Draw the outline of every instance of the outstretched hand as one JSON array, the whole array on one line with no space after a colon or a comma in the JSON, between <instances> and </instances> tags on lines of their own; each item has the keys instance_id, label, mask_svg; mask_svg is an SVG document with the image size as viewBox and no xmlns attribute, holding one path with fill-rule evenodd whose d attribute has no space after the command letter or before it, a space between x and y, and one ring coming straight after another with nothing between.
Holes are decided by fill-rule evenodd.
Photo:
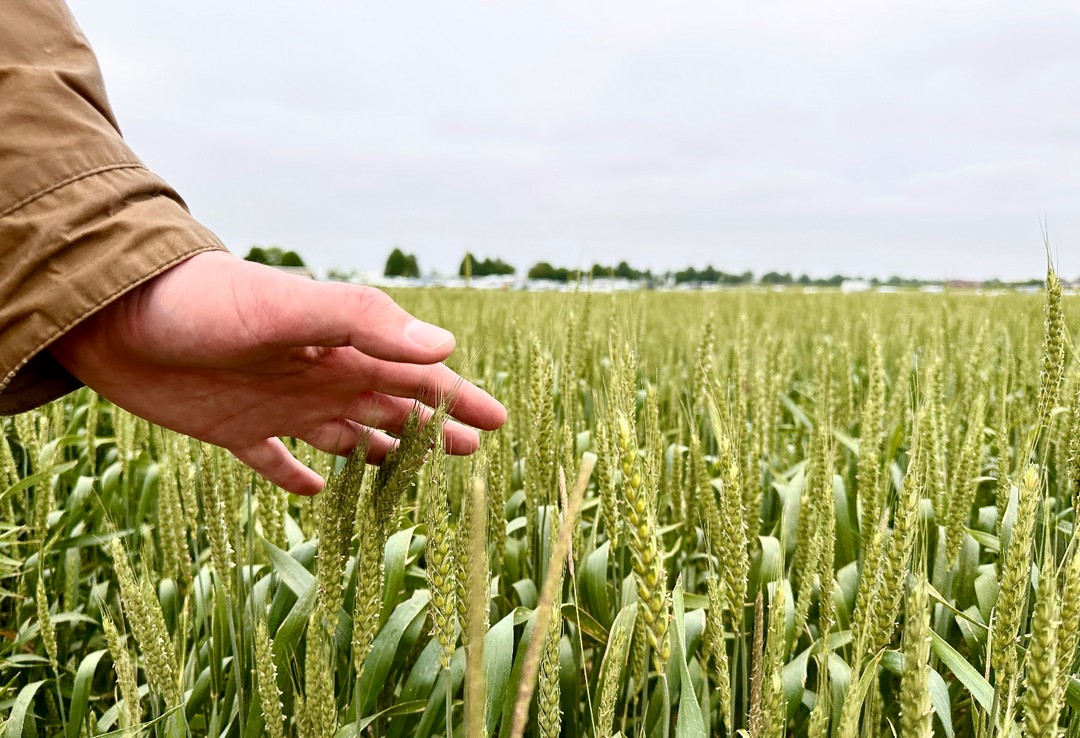
<instances>
[{"instance_id":1,"label":"outstretched hand","mask_svg":"<svg viewBox=\"0 0 1080 738\"><path fill-rule=\"evenodd\" d=\"M415 319L379 290L337 283L319 283L246 261L221 251L195 255L110 304L58 340L50 350L68 371L116 405L162 426L223 447L268 480L291 492L310 496L323 488L323 479L292 456L278 436L294 436L326 452L345 454L369 435L368 460L377 464L395 442L387 433L399 432L418 400L423 414L448 397L451 419L444 428L448 452L469 455L480 445L476 428L493 430L505 423L506 411L498 401L441 363L455 348L450 332Z\"/></svg>"}]
</instances>

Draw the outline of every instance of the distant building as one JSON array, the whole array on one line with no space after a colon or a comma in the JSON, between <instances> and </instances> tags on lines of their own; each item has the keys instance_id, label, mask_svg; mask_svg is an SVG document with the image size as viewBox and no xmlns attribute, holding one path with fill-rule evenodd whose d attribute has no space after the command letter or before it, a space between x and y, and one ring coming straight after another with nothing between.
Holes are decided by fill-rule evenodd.
<instances>
[{"instance_id":1,"label":"distant building","mask_svg":"<svg viewBox=\"0 0 1080 738\"><path fill-rule=\"evenodd\" d=\"M869 291L872 285L868 281L859 279L844 279L840 285L840 291L845 294L860 293Z\"/></svg>"}]
</instances>

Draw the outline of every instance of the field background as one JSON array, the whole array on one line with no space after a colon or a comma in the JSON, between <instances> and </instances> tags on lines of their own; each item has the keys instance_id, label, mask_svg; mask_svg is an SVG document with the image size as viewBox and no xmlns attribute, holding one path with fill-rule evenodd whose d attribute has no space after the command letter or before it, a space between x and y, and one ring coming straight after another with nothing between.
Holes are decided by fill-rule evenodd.
<instances>
[{"instance_id":1,"label":"field background","mask_svg":"<svg viewBox=\"0 0 1080 738\"><path fill-rule=\"evenodd\" d=\"M511 736L521 684L536 686L523 727L529 736L870 735L1080 735L1080 682L1073 677L1080 628L1080 553L1072 532L1080 488L1080 371L1068 337L1080 330L1080 301L1052 289L1041 295L779 293L749 290L719 293L541 294L406 289L392 294L410 312L454 330L460 347L450 363L505 402L511 419L472 459L446 458L429 431L414 428L381 471L298 446L296 453L324 474L339 471L322 496L294 498L260 480L224 452L154 428L82 390L33 413L0 420L0 711L7 736L157 735L161 736ZM554 556L560 530L570 547L569 557ZM550 578L555 599L541 596Z\"/></svg>"}]
</instances>

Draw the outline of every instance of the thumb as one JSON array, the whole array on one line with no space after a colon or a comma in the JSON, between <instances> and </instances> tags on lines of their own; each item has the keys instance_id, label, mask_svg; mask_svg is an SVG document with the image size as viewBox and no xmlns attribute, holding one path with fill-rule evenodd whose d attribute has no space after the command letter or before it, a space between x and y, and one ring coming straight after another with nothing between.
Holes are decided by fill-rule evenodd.
<instances>
[{"instance_id":1,"label":"thumb","mask_svg":"<svg viewBox=\"0 0 1080 738\"><path fill-rule=\"evenodd\" d=\"M278 273L280 278L289 280L288 290L266 290L265 299L273 302L264 313L274 315L270 322L271 342L284 346L321 346L330 347L351 346L370 356L388 361L421 364L433 364L445 360L454 350L455 338L449 331L415 318L383 292L375 288L337 283L314 282L298 276Z\"/></svg>"}]
</instances>

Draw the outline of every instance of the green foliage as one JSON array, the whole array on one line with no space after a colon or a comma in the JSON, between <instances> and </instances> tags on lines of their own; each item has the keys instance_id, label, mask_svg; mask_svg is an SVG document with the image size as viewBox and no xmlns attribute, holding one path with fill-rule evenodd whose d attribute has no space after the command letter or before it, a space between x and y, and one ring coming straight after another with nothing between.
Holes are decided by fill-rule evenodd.
<instances>
[{"instance_id":1,"label":"green foliage","mask_svg":"<svg viewBox=\"0 0 1080 738\"><path fill-rule=\"evenodd\" d=\"M245 260L267 265L274 266L301 268L306 266L303 260L295 251L285 250L280 247L274 246L267 247L253 246L245 257Z\"/></svg>"},{"instance_id":2,"label":"green foliage","mask_svg":"<svg viewBox=\"0 0 1080 738\"><path fill-rule=\"evenodd\" d=\"M458 276L465 277L504 276L514 275L516 268L501 259L486 258L482 260L476 259L470 252L466 252L459 267Z\"/></svg>"},{"instance_id":3,"label":"green foliage","mask_svg":"<svg viewBox=\"0 0 1080 738\"><path fill-rule=\"evenodd\" d=\"M573 281L579 278L580 274L578 271L554 267L549 262L539 262L531 267L527 273L527 278L537 280L546 280L560 282L566 282Z\"/></svg>"},{"instance_id":4,"label":"green foliage","mask_svg":"<svg viewBox=\"0 0 1080 738\"><path fill-rule=\"evenodd\" d=\"M406 254L399 248L395 247L390 254L387 259L384 271L384 276L391 277L396 277L419 278L420 272L416 256L412 254Z\"/></svg>"},{"instance_id":5,"label":"green foliage","mask_svg":"<svg viewBox=\"0 0 1080 738\"><path fill-rule=\"evenodd\" d=\"M305 264L299 255L294 251L289 250L282 254L280 262L280 266L287 267L301 268L305 266Z\"/></svg>"},{"instance_id":6,"label":"green foliage","mask_svg":"<svg viewBox=\"0 0 1080 738\"><path fill-rule=\"evenodd\" d=\"M749 284L753 282L753 274L749 272L736 274L719 271L709 265L704 270L699 270L692 267L676 272L672 275L677 284L690 283L732 285Z\"/></svg>"},{"instance_id":7,"label":"green foliage","mask_svg":"<svg viewBox=\"0 0 1080 738\"><path fill-rule=\"evenodd\" d=\"M652 272L648 270L643 271L633 268L625 261L621 261L614 267L598 264L594 264L590 270L590 274L594 279L599 278L611 278L635 281L642 280L653 280Z\"/></svg>"},{"instance_id":8,"label":"green foliage","mask_svg":"<svg viewBox=\"0 0 1080 738\"><path fill-rule=\"evenodd\" d=\"M788 285L793 283L793 279L790 273L779 273L774 271L770 271L762 275L760 279L761 284L770 285Z\"/></svg>"},{"instance_id":9,"label":"green foliage","mask_svg":"<svg viewBox=\"0 0 1080 738\"><path fill-rule=\"evenodd\" d=\"M430 453L435 434L409 423L399 454L380 472L292 443L293 452L335 482L320 499L290 497L254 477L228 454L157 429L82 390L39 410L0 421L0 709L8 735L100 735L125 728L144 736L464 736L467 714L490 735L508 736L524 674L538 674L525 736L728 736L754 725L758 736L891 735L894 728L965 738L1076 729L1080 699L1076 671L1080 541L1074 540L1075 442L1080 370L1070 342L1046 341L1040 295L822 294L744 290L717 293L539 294L397 289L403 307L453 329L470 375L511 407L510 422L471 460ZM577 525L560 526L564 495L595 453ZM1052 336L1077 335L1080 300L1065 293L1051 312ZM472 628L488 632L463 638L456 600L464 592ZM548 608L539 597L548 572L565 579ZM552 560L552 545L562 528L571 554ZM996 666L987 646L995 640L1010 646ZM530 642L540 656L531 668L525 661ZM903 597L913 569L919 586ZM466 560L482 575L469 581Z\"/></svg>"}]
</instances>

